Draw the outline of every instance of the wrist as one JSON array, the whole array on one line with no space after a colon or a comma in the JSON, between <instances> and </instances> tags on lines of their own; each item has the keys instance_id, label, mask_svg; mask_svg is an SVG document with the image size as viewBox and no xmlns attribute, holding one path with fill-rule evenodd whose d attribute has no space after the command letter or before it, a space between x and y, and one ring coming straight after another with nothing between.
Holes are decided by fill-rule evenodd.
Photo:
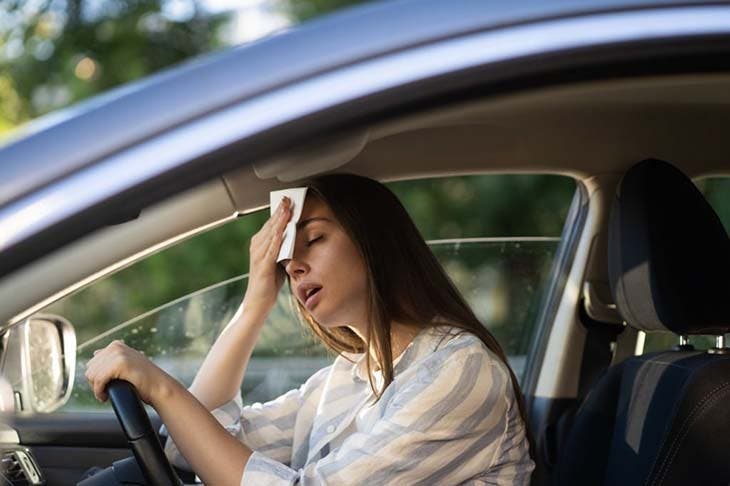
<instances>
[{"instance_id":1,"label":"wrist","mask_svg":"<svg viewBox=\"0 0 730 486\"><path fill-rule=\"evenodd\" d=\"M155 409L162 404L167 403L181 388L184 389L183 385L176 380L171 376L163 372L162 378L158 382L154 388L151 395L151 404Z\"/></svg>"},{"instance_id":2,"label":"wrist","mask_svg":"<svg viewBox=\"0 0 730 486\"><path fill-rule=\"evenodd\" d=\"M236 314L236 320L240 321L243 320L253 323L258 323L263 324L276 303L275 299L271 301L267 299L263 299L252 297L247 294L244 298Z\"/></svg>"}]
</instances>

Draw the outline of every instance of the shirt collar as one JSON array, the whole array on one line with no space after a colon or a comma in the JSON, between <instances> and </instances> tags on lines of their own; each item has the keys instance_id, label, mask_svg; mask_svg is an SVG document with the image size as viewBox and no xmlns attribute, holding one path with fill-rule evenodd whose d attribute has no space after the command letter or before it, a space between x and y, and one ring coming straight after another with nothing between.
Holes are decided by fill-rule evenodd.
<instances>
[{"instance_id":1,"label":"shirt collar","mask_svg":"<svg viewBox=\"0 0 730 486\"><path fill-rule=\"evenodd\" d=\"M422 355L432 351L431 346L426 345L434 335L437 328L431 327L421 329L421 330L393 362L394 372L394 377L396 376ZM354 360L351 373L353 381L358 382L368 382L366 357L364 353L351 355ZM373 371L376 381L382 377L381 371Z\"/></svg>"}]
</instances>

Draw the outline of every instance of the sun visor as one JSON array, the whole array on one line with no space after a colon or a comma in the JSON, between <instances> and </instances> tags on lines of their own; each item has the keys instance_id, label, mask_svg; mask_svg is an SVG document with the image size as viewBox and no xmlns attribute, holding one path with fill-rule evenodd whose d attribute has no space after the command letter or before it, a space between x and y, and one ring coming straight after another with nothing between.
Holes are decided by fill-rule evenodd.
<instances>
[{"instance_id":1,"label":"sun visor","mask_svg":"<svg viewBox=\"0 0 730 486\"><path fill-rule=\"evenodd\" d=\"M314 144L311 144L281 156L254 163L253 168L256 175L259 179L269 179L274 177L283 182L291 182L333 170L339 168L353 159L363 150L369 139L369 131L363 131Z\"/></svg>"}]
</instances>

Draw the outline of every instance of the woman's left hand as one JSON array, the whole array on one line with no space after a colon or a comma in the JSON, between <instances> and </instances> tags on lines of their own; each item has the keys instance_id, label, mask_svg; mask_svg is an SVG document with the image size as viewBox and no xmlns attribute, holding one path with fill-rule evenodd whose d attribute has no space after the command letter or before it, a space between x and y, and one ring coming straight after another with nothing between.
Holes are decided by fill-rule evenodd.
<instances>
[{"instance_id":1,"label":"woman's left hand","mask_svg":"<svg viewBox=\"0 0 730 486\"><path fill-rule=\"evenodd\" d=\"M126 345L120 340L115 340L104 348L94 351L94 357L87 363L85 375L89 382L96 398L103 402L107 400L106 385L113 379L125 380L134 385L140 397L144 402L153 406L157 396L165 390L167 384L174 379L157 366L140 352Z\"/></svg>"}]
</instances>

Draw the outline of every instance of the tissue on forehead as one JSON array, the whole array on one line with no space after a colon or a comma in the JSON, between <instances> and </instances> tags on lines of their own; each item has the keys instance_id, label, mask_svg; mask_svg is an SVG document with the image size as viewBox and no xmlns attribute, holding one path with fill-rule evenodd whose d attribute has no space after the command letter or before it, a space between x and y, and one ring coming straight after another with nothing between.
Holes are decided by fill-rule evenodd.
<instances>
[{"instance_id":1,"label":"tissue on forehead","mask_svg":"<svg viewBox=\"0 0 730 486\"><path fill-rule=\"evenodd\" d=\"M281 247L276 262L292 258L296 239L296 226L301 216L302 211L307 191L307 187L299 187L270 192L270 209L272 216L284 197L289 197L292 204L292 216L285 229Z\"/></svg>"}]
</instances>

